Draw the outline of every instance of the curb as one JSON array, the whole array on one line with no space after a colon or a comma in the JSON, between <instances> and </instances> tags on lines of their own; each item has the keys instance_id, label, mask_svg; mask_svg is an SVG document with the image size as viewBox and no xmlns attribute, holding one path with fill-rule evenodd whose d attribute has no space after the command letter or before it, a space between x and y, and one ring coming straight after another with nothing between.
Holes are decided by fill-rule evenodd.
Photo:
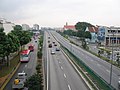
<instances>
[{"instance_id":1,"label":"curb","mask_svg":"<svg viewBox=\"0 0 120 90\"><path fill-rule=\"evenodd\" d=\"M9 73L9 75L6 79L6 81L5 81L0 89L0 90L4 90L5 87L12 77L13 76L20 65L20 61L17 66L13 69L11 73Z\"/></svg>"}]
</instances>

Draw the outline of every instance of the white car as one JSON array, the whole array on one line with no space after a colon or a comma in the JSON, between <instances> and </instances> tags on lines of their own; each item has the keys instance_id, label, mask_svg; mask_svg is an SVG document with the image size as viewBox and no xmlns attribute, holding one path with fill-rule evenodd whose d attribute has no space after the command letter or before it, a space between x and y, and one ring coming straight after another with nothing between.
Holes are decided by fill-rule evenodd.
<instances>
[{"instance_id":1,"label":"white car","mask_svg":"<svg viewBox=\"0 0 120 90\"><path fill-rule=\"evenodd\" d=\"M53 50L51 50L51 54L55 54L55 51Z\"/></svg>"}]
</instances>

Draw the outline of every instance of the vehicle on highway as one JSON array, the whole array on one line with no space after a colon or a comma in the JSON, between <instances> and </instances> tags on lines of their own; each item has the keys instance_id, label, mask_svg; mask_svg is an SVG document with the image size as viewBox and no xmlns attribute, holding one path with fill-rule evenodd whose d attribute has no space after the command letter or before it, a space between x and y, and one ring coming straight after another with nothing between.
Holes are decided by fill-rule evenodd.
<instances>
[{"instance_id":1,"label":"vehicle on highway","mask_svg":"<svg viewBox=\"0 0 120 90\"><path fill-rule=\"evenodd\" d=\"M12 89L14 89L17 90L15 89L21 90L19 89L24 89L25 83L27 78L27 74L23 72L22 73L18 73L18 74L14 81L12 85Z\"/></svg>"},{"instance_id":2,"label":"vehicle on highway","mask_svg":"<svg viewBox=\"0 0 120 90\"><path fill-rule=\"evenodd\" d=\"M34 51L34 46L32 44L28 46L28 48L31 52Z\"/></svg>"},{"instance_id":3,"label":"vehicle on highway","mask_svg":"<svg viewBox=\"0 0 120 90\"><path fill-rule=\"evenodd\" d=\"M28 48L27 50L23 50L20 54L20 62L28 62L30 59L30 50Z\"/></svg>"},{"instance_id":4,"label":"vehicle on highway","mask_svg":"<svg viewBox=\"0 0 120 90\"><path fill-rule=\"evenodd\" d=\"M51 48L52 48L52 44L49 44L48 47Z\"/></svg>"},{"instance_id":5,"label":"vehicle on highway","mask_svg":"<svg viewBox=\"0 0 120 90\"><path fill-rule=\"evenodd\" d=\"M60 51L60 48L56 48L56 51Z\"/></svg>"},{"instance_id":6,"label":"vehicle on highway","mask_svg":"<svg viewBox=\"0 0 120 90\"><path fill-rule=\"evenodd\" d=\"M54 40L53 43L54 44L55 44Z\"/></svg>"},{"instance_id":7,"label":"vehicle on highway","mask_svg":"<svg viewBox=\"0 0 120 90\"><path fill-rule=\"evenodd\" d=\"M54 44L54 46L57 46L57 44Z\"/></svg>"},{"instance_id":8,"label":"vehicle on highway","mask_svg":"<svg viewBox=\"0 0 120 90\"><path fill-rule=\"evenodd\" d=\"M50 37L47 38L50 39Z\"/></svg>"},{"instance_id":9,"label":"vehicle on highway","mask_svg":"<svg viewBox=\"0 0 120 90\"><path fill-rule=\"evenodd\" d=\"M49 43L50 43L49 39L48 42Z\"/></svg>"},{"instance_id":10,"label":"vehicle on highway","mask_svg":"<svg viewBox=\"0 0 120 90\"><path fill-rule=\"evenodd\" d=\"M51 54L55 54L55 50L52 49L51 52Z\"/></svg>"}]
</instances>

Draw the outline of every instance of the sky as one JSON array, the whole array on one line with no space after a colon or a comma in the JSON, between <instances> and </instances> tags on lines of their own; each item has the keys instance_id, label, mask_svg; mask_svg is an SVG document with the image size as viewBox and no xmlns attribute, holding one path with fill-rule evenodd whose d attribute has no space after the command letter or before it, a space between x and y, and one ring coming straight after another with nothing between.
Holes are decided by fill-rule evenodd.
<instances>
[{"instance_id":1,"label":"sky","mask_svg":"<svg viewBox=\"0 0 120 90\"><path fill-rule=\"evenodd\" d=\"M27 24L31 26L34 24L39 24L41 28L42 27L63 27L66 23L66 22L71 25L75 25L78 22L86 22L90 23L94 25L111 26L120 26L120 0L0 0L0 18L4 18L8 20L6 21L10 21L16 24Z\"/></svg>"}]
</instances>

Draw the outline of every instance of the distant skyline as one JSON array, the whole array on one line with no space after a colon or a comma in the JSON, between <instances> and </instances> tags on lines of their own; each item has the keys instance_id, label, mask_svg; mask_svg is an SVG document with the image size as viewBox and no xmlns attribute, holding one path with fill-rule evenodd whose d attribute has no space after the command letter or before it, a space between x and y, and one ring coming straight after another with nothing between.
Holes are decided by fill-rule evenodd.
<instances>
[{"instance_id":1,"label":"distant skyline","mask_svg":"<svg viewBox=\"0 0 120 90\"><path fill-rule=\"evenodd\" d=\"M62 26L66 24L67 21L69 25L74 25L78 22L86 22L90 23L94 25L115 26L120 26L120 0L0 0L0 18L4 18L16 24L27 24L31 26L33 26L33 24L39 24L41 28L42 27L64 27Z\"/></svg>"}]
</instances>

